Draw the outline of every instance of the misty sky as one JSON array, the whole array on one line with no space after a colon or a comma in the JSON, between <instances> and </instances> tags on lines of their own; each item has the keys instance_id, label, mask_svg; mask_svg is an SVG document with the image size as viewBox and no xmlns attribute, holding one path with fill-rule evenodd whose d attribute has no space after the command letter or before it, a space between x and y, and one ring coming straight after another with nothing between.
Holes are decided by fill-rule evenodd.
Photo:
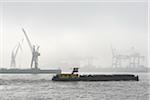
<instances>
[{"instance_id":1,"label":"misty sky","mask_svg":"<svg viewBox=\"0 0 150 100\"><path fill-rule=\"evenodd\" d=\"M94 58L94 64L99 67L107 67L111 66L111 56L112 58L111 50L111 46L117 50L117 53L126 54L132 53L131 48L135 47L135 52L138 52L142 55L146 57L144 64L147 66L148 44L148 6L146 0L136 0L137 2L134 0L131 0L135 2L1 2L0 7L1 29L1 48L0 54L1 58L0 61L0 65L8 67L10 66L10 60L12 50L18 42L24 38L24 41L22 45L23 50L19 51L16 59L17 65L25 68L29 67L31 60L31 52L28 45L21 28L23 28L26 30L29 37L32 42L32 44L36 44L40 45L40 51L41 55L39 58L39 65L44 68L45 67L50 68L55 66L57 68L66 63L79 63L79 58L81 63L82 62L86 63L86 58ZM120 1L126 1L122 0Z\"/></svg>"}]
</instances>

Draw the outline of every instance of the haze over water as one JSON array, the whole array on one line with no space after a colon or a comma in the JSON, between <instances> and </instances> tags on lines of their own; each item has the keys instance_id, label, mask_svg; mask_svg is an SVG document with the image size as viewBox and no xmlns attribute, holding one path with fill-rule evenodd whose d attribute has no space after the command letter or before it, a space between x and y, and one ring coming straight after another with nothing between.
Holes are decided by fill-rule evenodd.
<instances>
[{"instance_id":1,"label":"haze over water","mask_svg":"<svg viewBox=\"0 0 150 100\"><path fill-rule=\"evenodd\" d=\"M146 59L141 63L147 67L148 61L148 11L148 4L146 0L132 0L132 2L129 0L121 0L109 2L108 0L100 2L82 2L78 1L74 2L48 2L39 0L31 2L27 1L23 2L19 1L11 2L8 0L5 2L1 2L0 7L1 29L1 46L0 53L1 57L0 62L1 67L9 68L11 59L11 53L16 44L24 38L24 41L22 45L23 50L18 52L16 59L17 67L22 68L29 68L31 60L31 52L27 42L21 29L22 27L26 30L30 40L32 44L36 44L40 45L39 53L40 51L41 55L39 58L39 66L42 68L58 68L64 66L70 66L79 65L79 61L84 65L86 59L93 57L94 61L93 64L98 67L111 67L112 56L111 45L115 49L117 54L129 55L133 52L137 52ZM130 49L134 48L135 50Z\"/></svg>"}]
</instances>

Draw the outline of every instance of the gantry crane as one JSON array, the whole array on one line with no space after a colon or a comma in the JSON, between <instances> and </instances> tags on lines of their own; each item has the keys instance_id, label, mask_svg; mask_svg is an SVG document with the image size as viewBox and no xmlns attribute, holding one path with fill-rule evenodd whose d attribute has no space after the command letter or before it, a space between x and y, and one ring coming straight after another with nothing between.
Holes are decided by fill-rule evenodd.
<instances>
[{"instance_id":1,"label":"gantry crane","mask_svg":"<svg viewBox=\"0 0 150 100\"><path fill-rule=\"evenodd\" d=\"M144 56L140 56L140 54L135 52L133 46L132 49L132 53L127 55L119 54L117 54L115 50L117 49L113 49L111 45L112 55L112 66L115 67L120 67L123 65L121 63L123 62L121 61L128 60L129 64L128 66L132 67L136 67L140 66L140 60L143 59L144 61Z\"/></svg>"}]
</instances>

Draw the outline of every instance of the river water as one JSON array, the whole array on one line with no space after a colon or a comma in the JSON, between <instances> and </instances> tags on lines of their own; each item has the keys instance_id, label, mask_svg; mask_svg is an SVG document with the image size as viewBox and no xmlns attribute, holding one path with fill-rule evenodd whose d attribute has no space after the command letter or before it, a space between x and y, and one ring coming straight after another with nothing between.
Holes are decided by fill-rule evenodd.
<instances>
[{"instance_id":1,"label":"river water","mask_svg":"<svg viewBox=\"0 0 150 100\"><path fill-rule=\"evenodd\" d=\"M149 77L150 73L140 73L139 76L140 81L136 82L130 81L126 82L122 81L104 82L56 82L51 81L51 79L53 75L5 75L0 75L0 100L150 100L149 87L150 89L150 81Z\"/></svg>"}]
</instances>

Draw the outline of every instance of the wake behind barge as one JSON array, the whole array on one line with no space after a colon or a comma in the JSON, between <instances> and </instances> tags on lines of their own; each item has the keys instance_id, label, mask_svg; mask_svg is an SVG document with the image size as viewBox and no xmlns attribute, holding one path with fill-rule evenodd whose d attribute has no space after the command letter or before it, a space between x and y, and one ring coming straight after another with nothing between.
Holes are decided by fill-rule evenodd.
<instances>
[{"instance_id":1,"label":"wake behind barge","mask_svg":"<svg viewBox=\"0 0 150 100\"><path fill-rule=\"evenodd\" d=\"M139 77L131 74L120 74L106 75L97 75L99 74L91 75L84 75L74 74L74 72L78 72L78 68L74 68L72 73L70 74L58 74L52 78L52 81L139 81Z\"/></svg>"}]
</instances>

